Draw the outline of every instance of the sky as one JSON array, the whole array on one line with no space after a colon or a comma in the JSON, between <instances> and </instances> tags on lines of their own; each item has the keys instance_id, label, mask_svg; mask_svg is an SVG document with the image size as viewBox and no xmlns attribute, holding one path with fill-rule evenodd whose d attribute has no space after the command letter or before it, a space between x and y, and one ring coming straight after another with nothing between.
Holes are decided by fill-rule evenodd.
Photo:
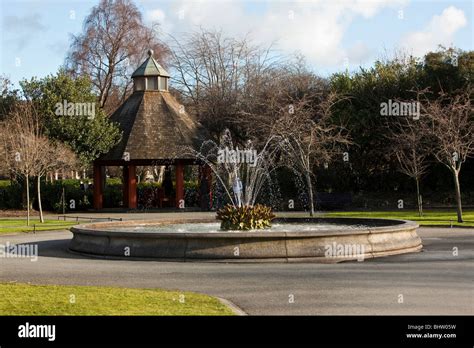
<instances>
[{"instance_id":1,"label":"sky","mask_svg":"<svg viewBox=\"0 0 474 348\"><path fill-rule=\"evenodd\" d=\"M170 34L177 38L200 27L221 30L228 36L239 37L248 36L256 44L262 47L272 46L280 55L302 54L314 72L322 76L347 69L351 71L372 65L376 60L392 56L396 52L404 52L420 57L428 51L436 50L439 45L452 46L466 50L473 50L474 36L473 20L474 0L332 0L296 1L178 0L134 0L146 23L160 22L161 35L165 43ZM84 19L98 0L0 0L0 74L9 77L18 87L18 81L35 76L40 77L55 73L63 62L70 43L71 35L80 33Z\"/></svg>"}]
</instances>

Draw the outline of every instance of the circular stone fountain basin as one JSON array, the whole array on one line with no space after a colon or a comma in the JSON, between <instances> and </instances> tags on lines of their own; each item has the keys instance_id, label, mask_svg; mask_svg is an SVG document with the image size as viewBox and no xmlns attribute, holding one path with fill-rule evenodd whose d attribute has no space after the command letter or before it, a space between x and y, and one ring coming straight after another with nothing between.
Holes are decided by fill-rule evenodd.
<instances>
[{"instance_id":1,"label":"circular stone fountain basin","mask_svg":"<svg viewBox=\"0 0 474 348\"><path fill-rule=\"evenodd\" d=\"M355 260L413 252L421 250L422 246L421 240L416 232L418 225L412 221L379 219L349 218L279 218L272 221L272 229L264 230L238 231L221 231L217 220L203 219L174 219L92 223L72 227L73 238L69 247L71 251L98 257L129 259L147 259L193 261L256 262L254 261L285 262L312 261L330 263L351 260Z\"/></svg>"}]
</instances>

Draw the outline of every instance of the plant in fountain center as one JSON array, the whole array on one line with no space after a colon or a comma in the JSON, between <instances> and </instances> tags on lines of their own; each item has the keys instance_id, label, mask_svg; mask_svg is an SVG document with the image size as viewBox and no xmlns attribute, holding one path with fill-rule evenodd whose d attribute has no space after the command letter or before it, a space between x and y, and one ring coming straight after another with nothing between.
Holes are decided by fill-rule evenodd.
<instances>
[{"instance_id":1,"label":"plant in fountain center","mask_svg":"<svg viewBox=\"0 0 474 348\"><path fill-rule=\"evenodd\" d=\"M230 204L217 211L216 219L221 220L221 229L226 230L242 230L263 229L271 227L271 220L275 218L275 216L272 212L271 207L259 204L252 206L246 205L238 206L230 205Z\"/></svg>"}]
</instances>

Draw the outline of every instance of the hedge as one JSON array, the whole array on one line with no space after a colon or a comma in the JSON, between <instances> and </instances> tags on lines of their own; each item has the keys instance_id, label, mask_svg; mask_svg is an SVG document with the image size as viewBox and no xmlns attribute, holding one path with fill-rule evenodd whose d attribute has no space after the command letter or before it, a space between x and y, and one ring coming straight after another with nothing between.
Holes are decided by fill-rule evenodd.
<instances>
[{"instance_id":1,"label":"hedge","mask_svg":"<svg viewBox=\"0 0 474 348\"><path fill-rule=\"evenodd\" d=\"M41 189L42 204L43 210L48 211L62 212L62 202L61 200L63 187L66 200L66 212L91 209L93 202L93 190L92 185L86 189L81 188L80 180L72 179L66 179L52 182L42 182ZM24 183L6 180L0 180L0 209L23 209L26 199L26 191L23 189ZM104 207L110 208L123 206L123 197L121 180L116 178L108 178L104 190ZM159 184L143 182L137 185L137 189L138 205L142 207L153 207L157 200ZM199 184L195 181L185 181L185 207L192 207L198 206L199 200ZM38 210L38 204L35 181L33 180L30 184L30 192L32 199L33 208ZM74 200L75 208L71 209L71 200ZM90 182L93 180L82 180L84 182Z\"/></svg>"}]
</instances>

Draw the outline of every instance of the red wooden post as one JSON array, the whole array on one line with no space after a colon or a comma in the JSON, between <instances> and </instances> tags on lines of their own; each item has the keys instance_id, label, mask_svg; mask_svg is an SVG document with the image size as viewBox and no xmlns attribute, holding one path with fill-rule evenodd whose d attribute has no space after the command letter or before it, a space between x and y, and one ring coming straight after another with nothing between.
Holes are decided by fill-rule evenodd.
<instances>
[{"instance_id":1,"label":"red wooden post","mask_svg":"<svg viewBox=\"0 0 474 348\"><path fill-rule=\"evenodd\" d=\"M211 168L207 165L202 165L199 167L200 171L200 196L201 208L207 210L212 208L212 172Z\"/></svg>"},{"instance_id":2,"label":"red wooden post","mask_svg":"<svg viewBox=\"0 0 474 348\"><path fill-rule=\"evenodd\" d=\"M102 209L103 207L103 189L102 170L101 166L97 164L94 164L93 169L94 184L93 193L93 203L94 209Z\"/></svg>"},{"instance_id":3,"label":"red wooden post","mask_svg":"<svg viewBox=\"0 0 474 348\"><path fill-rule=\"evenodd\" d=\"M176 165L176 207L181 209L180 204L182 202L184 202L184 165L182 162L178 161Z\"/></svg>"},{"instance_id":4,"label":"red wooden post","mask_svg":"<svg viewBox=\"0 0 474 348\"><path fill-rule=\"evenodd\" d=\"M127 173L128 179L128 208L132 209L136 209L137 207L137 189L136 170L136 166L134 165L129 165L127 170L128 174Z\"/></svg>"},{"instance_id":5,"label":"red wooden post","mask_svg":"<svg viewBox=\"0 0 474 348\"><path fill-rule=\"evenodd\" d=\"M128 207L129 203L129 179L128 166L124 165L123 168L122 175L123 173L122 183L123 201L123 205L124 207Z\"/></svg>"}]
</instances>

